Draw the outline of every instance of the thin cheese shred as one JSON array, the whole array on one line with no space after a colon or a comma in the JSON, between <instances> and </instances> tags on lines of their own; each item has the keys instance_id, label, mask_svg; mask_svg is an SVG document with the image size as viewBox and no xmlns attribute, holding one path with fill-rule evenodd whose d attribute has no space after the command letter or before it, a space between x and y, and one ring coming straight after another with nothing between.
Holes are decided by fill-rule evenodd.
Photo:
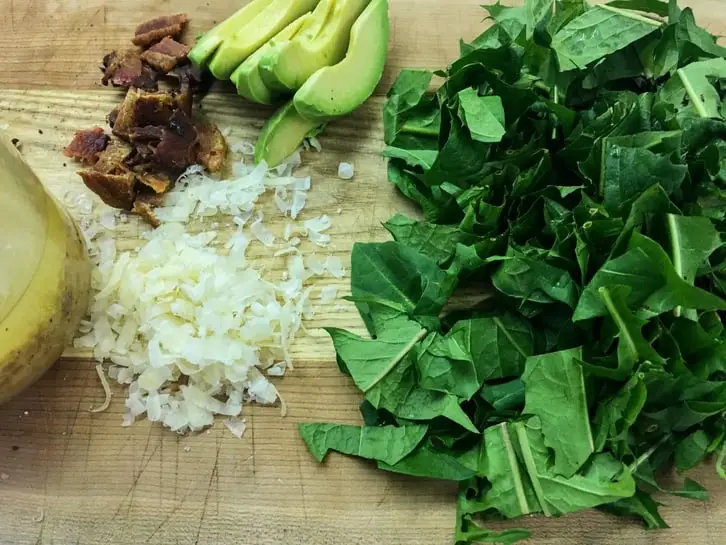
<instances>
[{"instance_id":1,"label":"thin cheese shred","mask_svg":"<svg viewBox=\"0 0 726 545\"><path fill-rule=\"evenodd\" d=\"M102 364L97 364L95 368L101 382L104 392L105 396L105 400L99 407L93 408L94 407L89 408L89 412L94 413L99 413L104 411L108 409L110 405L112 394L109 384L104 373Z\"/></svg>"}]
</instances>

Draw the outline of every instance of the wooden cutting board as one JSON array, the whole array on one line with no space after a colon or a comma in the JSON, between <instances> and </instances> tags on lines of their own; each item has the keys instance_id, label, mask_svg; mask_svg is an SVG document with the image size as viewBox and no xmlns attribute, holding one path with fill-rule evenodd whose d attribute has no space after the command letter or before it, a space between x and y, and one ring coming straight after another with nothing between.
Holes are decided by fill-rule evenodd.
<instances>
[{"instance_id":1,"label":"wooden cutting board","mask_svg":"<svg viewBox=\"0 0 726 545\"><path fill-rule=\"evenodd\" d=\"M0 410L0 545L49 544L132 544L449 545L453 537L455 488L451 485L379 472L364 462L333 455L324 466L314 462L297 435L297 423L311 421L359 423L357 390L338 371L330 343L320 327L328 324L359 329L360 321L350 305L339 311L329 304L307 326L310 332L295 345L296 369L277 383L290 408L285 419L275 407L245 407L249 428L243 439L238 441L220 425L198 435L180 436L144 421L129 428L120 427L125 392L118 386L109 411L91 415L87 409L104 399L89 354L71 350L40 382ZM183 11L191 16L190 38L231 14L243 2L230 0L114 0L0 0L0 127L20 142L23 154L49 188L59 197L83 187L61 150L76 129L104 125L104 117L120 99L119 93L100 86L98 66L105 52L126 46L136 24L153 16ZM401 67L441 67L456 58L459 37L472 38L483 28L479 0L391 0L392 33L388 69L375 97L355 115L331 125L321 140L325 153L307 153L303 159L314 181L305 217L333 213L333 251L347 261L353 242L386 239L380 224L397 211L411 211L386 181L384 161L378 155L382 145L381 109L386 91ZM548 520L534 518L520 523L536 531L531 544L633 544L714 545L726 543L726 484L719 482L711 466L693 473L713 494L708 504L667 497L664 512L673 529L654 533L596 512ZM247 104L222 87L203 102L203 112L231 131L230 140L254 139L269 111ZM715 34L726 29L722 0L695 0L690 3ZM120 249L132 247L145 227L134 218L115 233ZM340 161L354 162L357 176L349 183L335 176ZM251 254L273 272L283 265L258 249ZM336 283L345 294L348 277Z\"/></svg>"}]
</instances>

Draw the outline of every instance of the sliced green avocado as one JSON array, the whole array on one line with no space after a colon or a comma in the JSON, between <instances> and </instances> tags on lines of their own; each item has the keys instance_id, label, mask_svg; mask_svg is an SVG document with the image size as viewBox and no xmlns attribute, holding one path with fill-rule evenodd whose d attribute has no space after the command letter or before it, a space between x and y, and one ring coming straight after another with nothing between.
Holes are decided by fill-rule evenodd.
<instances>
[{"instance_id":1,"label":"sliced green avocado","mask_svg":"<svg viewBox=\"0 0 726 545\"><path fill-rule=\"evenodd\" d=\"M389 33L388 0L372 0L352 27L348 51L344 59L336 65L322 68L307 80L294 96L294 106L303 117L320 122L352 112L370 97L381 79L386 59Z\"/></svg>"},{"instance_id":2,"label":"sliced green avocado","mask_svg":"<svg viewBox=\"0 0 726 545\"><path fill-rule=\"evenodd\" d=\"M370 0L335 0L333 9L326 22L316 37L309 37L302 34L292 40L273 55L265 55L260 64L260 73L268 88L281 90L286 89L292 91L299 89L305 81L321 68L335 64L342 60L347 50L352 26L368 4Z\"/></svg>"},{"instance_id":3,"label":"sliced green avocado","mask_svg":"<svg viewBox=\"0 0 726 545\"><path fill-rule=\"evenodd\" d=\"M194 65L200 68L206 66L209 59L224 41L231 38L244 26L253 19L267 7L274 0L253 0L198 39L196 43L189 53L188 57Z\"/></svg>"},{"instance_id":4,"label":"sliced green avocado","mask_svg":"<svg viewBox=\"0 0 726 545\"><path fill-rule=\"evenodd\" d=\"M313 10L320 0L272 0L259 14L238 30L236 34L230 39L226 40L220 45L209 64L210 71L218 80L228 79L234 70L250 55L276 34L297 18Z\"/></svg>"},{"instance_id":5,"label":"sliced green avocado","mask_svg":"<svg viewBox=\"0 0 726 545\"><path fill-rule=\"evenodd\" d=\"M294 36L311 22L312 12L306 14L292 22L273 38L245 60L232 74L230 79L236 86L238 94L253 102L264 104L272 104L277 95L266 87L259 74L259 61L266 52L272 48L280 47L286 43Z\"/></svg>"},{"instance_id":6,"label":"sliced green avocado","mask_svg":"<svg viewBox=\"0 0 726 545\"><path fill-rule=\"evenodd\" d=\"M277 166L293 153L302 143L306 136L320 127L321 123L308 120L299 115L291 100L279 110L268 120L258 138L255 150L255 161L258 163L264 160L270 168Z\"/></svg>"}]
</instances>

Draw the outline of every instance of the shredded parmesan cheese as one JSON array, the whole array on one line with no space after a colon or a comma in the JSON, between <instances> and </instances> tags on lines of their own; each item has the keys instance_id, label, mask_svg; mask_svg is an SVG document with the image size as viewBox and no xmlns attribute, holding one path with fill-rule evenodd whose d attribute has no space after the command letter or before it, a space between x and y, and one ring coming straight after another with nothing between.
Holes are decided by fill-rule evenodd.
<instances>
[{"instance_id":1,"label":"shredded parmesan cheese","mask_svg":"<svg viewBox=\"0 0 726 545\"><path fill-rule=\"evenodd\" d=\"M280 403L281 415L287 414L287 404L267 377L281 376L292 367L290 346L314 312L311 296L314 278L342 276L342 265L336 257L316 258L307 267L301 254L299 234L322 247L330 242L331 218L322 215L299 224L287 223L283 242L263 224L264 218L257 201L267 191L274 195L279 211L294 220L305 204L310 178L293 176L293 168L300 163L299 153L278 168L269 171L264 164L253 166L240 162L233 164L231 180L212 179L199 167L192 167L183 174L156 213L163 225L142 235L143 243L132 251L119 251L107 231L116 226L107 215L101 224L89 222L87 227L97 230L90 235L89 253L95 266L92 278L94 292L89 319L83 322L74 346L92 350L107 400L92 412L106 410L112 395L100 363L109 361L109 377L129 387L122 425L127 426L143 415L178 432L197 431L213 424L215 415L226 415L225 425L240 438L246 422L239 419L244 401L266 404ZM267 278L246 255L251 243L268 247L268 256L289 254L287 268L279 284ZM220 215L226 215L237 230L228 239L218 240L218 232L203 229L218 222ZM71 195L74 214L87 214L88 208L84 199ZM240 145L237 149L244 154L250 148Z\"/></svg>"},{"instance_id":2,"label":"shredded parmesan cheese","mask_svg":"<svg viewBox=\"0 0 726 545\"><path fill-rule=\"evenodd\" d=\"M91 407L88 411L92 413L97 413L105 411L109 408L112 395L109 385L104 373L102 364L97 364L95 368L101 382L105 396L105 400L99 407L95 408Z\"/></svg>"},{"instance_id":3,"label":"shredded parmesan cheese","mask_svg":"<svg viewBox=\"0 0 726 545\"><path fill-rule=\"evenodd\" d=\"M41 523L43 522L45 518L45 514L44 509L43 507L39 507L37 516L33 517L33 522L37 523Z\"/></svg>"},{"instance_id":4,"label":"shredded parmesan cheese","mask_svg":"<svg viewBox=\"0 0 726 545\"><path fill-rule=\"evenodd\" d=\"M341 162L338 171L338 175L341 179L346 180L351 180L354 176L354 166L350 163L345 162Z\"/></svg>"}]
</instances>

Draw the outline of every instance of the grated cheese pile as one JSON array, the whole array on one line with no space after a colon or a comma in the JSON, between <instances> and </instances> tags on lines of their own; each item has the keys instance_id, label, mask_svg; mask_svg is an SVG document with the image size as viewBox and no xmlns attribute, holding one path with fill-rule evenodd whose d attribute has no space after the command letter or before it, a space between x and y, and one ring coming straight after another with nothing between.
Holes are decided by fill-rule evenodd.
<instances>
[{"instance_id":1,"label":"grated cheese pile","mask_svg":"<svg viewBox=\"0 0 726 545\"><path fill-rule=\"evenodd\" d=\"M280 395L266 376L282 376L292 365L289 348L304 319L312 317L312 280L323 276L342 277L345 272L340 258L307 256L307 263L299 250L299 235L322 247L331 241L325 232L332 224L327 216L305 220L301 225L287 224L283 237L276 237L263 223L264 216L255 204L267 190L274 190L274 201L281 213L295 219L302 209L311 180L291 174L300 161L298 153L285 164L269 171L264 164L253 167L240 162L234 165L232 180L220 181L208 177L200 167L193 167L183 174L157 214L163 225L143 235L145 243L135 251L121 253L107 234L92 245L94 295L90 320L82 324L81 336L74 341L75 347L91 349L99 362L110 361L109 377L129 386L123 425L129 425L144 412L150 421L160 422L177 432L196 431L212 424L216 414L230 417L224 424L237 436L244 434L245 422L241 417L243 401L274 404ZM245 256L250 244L273 246L278 242L288 246L276 254L288 254L282 281L270 281ZM216 231L187 232L188 221L218 214L231 216L238 230L225 242ZM113 217L104 217L101 227L114 228ZM99 230L95 225L86 238L96 239ZM336 296L328 289L323 300L330 301ZM75 208L84 208L82 198Z\"/></svg>"}]
</instances>

